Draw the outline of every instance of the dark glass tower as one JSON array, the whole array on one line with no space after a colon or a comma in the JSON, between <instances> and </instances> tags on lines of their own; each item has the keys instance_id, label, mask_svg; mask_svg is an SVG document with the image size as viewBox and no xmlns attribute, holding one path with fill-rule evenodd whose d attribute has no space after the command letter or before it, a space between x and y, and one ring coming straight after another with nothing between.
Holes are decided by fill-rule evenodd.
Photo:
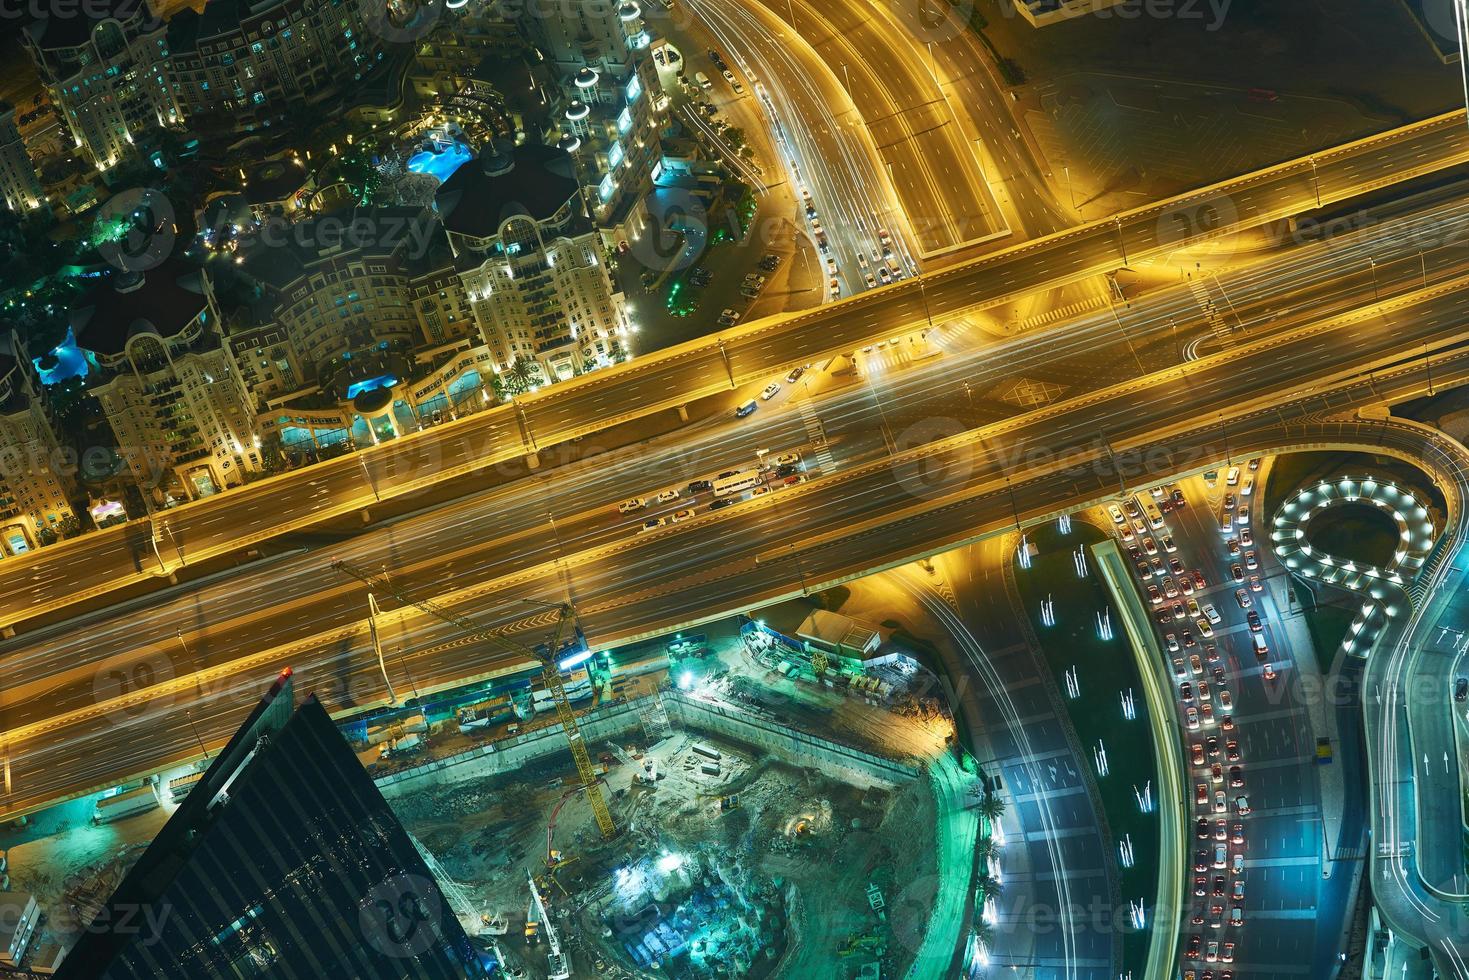
<instances>
[{"instance_id":1,"label":"dark glass tower","mask_svg":"<svg viewBox=\"0 0 1469 980\"><path fill-rule=\"evenodd\" d=\"M489 975L489 958L473 947L413 843L322 706L311 696L294 710L289 668L280 677L168 822L61 965L62 980L206 980L210 978L453 980Z\"/></svg>"}]
</instances>

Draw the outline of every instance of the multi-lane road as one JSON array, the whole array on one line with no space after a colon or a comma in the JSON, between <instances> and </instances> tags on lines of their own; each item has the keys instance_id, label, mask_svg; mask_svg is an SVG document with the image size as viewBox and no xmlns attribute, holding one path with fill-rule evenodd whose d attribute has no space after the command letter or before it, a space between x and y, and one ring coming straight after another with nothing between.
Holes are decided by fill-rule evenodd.
<instances>
[{"instance_id":1,"label":"multi-lane road","mask_svg":"<svg viewBox=\"0 0 1469 980\"><path fill-rule=\"evenodd\" d=\"M1113 269L1125 261L1166 252L1217 233L1214 229L1255 224L1304 210L1319 197L1328 202L1469 159L1469 139L1458 117L1445 117L1320 154L1312 162L1296 161L1203 191L1096 222L808 312L760 320L668 349L622 366L566 382L505 406L326 463L183 506L165 516L151 533L146 520L107 530L7 561L0 577L0 625L9 625L140 580L176 562L229 553L322 519L370 506L377 495L399 496L623 422L675 408L697 398L762 380L786 369L861 347L915 325L943 321L970 310Z\"/></svg>"},{"instance_id":2,"label":"multi-lane road","mask_svg":"<svg viewBox=\"0 0 1469 980\"><path fill-rule=\"evenodd\" d=\"M882 388L850 384L786 412L768 412L756 427L703 427L698 442L675 439L613 463L559 469L462 505L363 536L336 552L291 558L141 613L125 613L9 649L20 682L7 694L5 750L11 779L4 810L12 812L195 752L186 705L202 731L219 738L250 698L228 680L265 676L287 660L333 695L332 706L341 711L384 697L375 662L365 655L360 589L332 579L326 566L332 556L388 566L425 595L455 591L457 584L479 583L458 599L468 611L497 610L491 622L524 619L515 598L563 596L569 585L594 638L609 642L722 612L974 536L995 523L985 508L998 501L1014 520L1004 481L1012 479L1023 511L1106 492L1108 451L1096 437L1105 430L1112 451L1169 440L1168 431L1210 420L1197 439L1245 437L1211 421L1219 414L1239 417L1252 397L1282 408L1253 418L1289 419L1293 404L1321 405L1301 388L1385 352L1420 351L1465 305L1453 292L1440 288L1433 297L1392 311L1396 332L1373 312L1355 314L1333 329L1257 341L1224 357L1174 367L1173 322L1186 316L1187 290L1167 290L1159 313L1135 312L1124 343L1110 317L1055 330L1047 345L1017 338L885 377ZM635 535L636 518L619 517L611 502L754 459L754 449L805 445L822 426L830 438L831 465L808 449L819 479L648 535ZM1099 385L1108 380L1099 369L1110 356L1124 380L1131 372L1125 347L1144 348L1156 372L1091 394L1079 387L1070 399L973 430L953 415L961 383L984 390L1012 375L1040 371L1069 357L1085 363ZM405 660L389 663L397 690L407 690L410 670L420 688L517 666L414 614L386 627L390 648L403 644ZM140 723L114 696L141 679L130 669L139 661L152 671ZM1345 281L1339 297L1367 301L1371 285ZM1276 313L1268 319L1281 330L1312 312ZM1434 375L1445 384L1457 363L1446 358ZM115 740L117 723L134 737ZM196 691L201 670L211 688ZM1238 300L1249 313L1248 288Z\"/></svg>"}]
</instances>

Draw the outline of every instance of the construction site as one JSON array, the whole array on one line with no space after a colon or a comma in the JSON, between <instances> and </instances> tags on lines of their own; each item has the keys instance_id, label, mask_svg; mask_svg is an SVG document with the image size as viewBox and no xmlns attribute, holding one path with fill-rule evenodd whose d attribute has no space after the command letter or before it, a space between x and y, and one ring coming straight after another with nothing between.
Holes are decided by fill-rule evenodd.
<instances>
[{"instance_id":1,"label":"construction site","mask_svg":"<svg viewBox=\"0 0 1469 980\"><path fill-rule=\"evenodd\" d=\"M931 917L966 900L971 868L944 869L936 828L962 818L974 800L948 785L961 776L946 747L949 719L903 682L921 675L901 663L884 684L858 673L839 681L839 658L812 657L772 630L734 628L721 635L670 639L645 670L622 664L639 683L579 714L574 735L586 751L593 779L582 780L562 726L507 720L483 736L496 748L397 769L378 783L405 826L429 855L466 927L497 954L507 976L871 978L945 974L913 969L935 932ZM589 671L591 687L602 687L600 671Z\"/></svg>"},{"instance_id":2,"label":"construction site","mask_svg":"<svg viewBox=\"0 0 1469 980\"><path fill-rule=\"evenodd\" d=\"M387 578L339 566L386 595L459 625L467 635L514 650L534 666L475 685L401 700L375 713L340 720L340 730L413 840L459 920L507 977L561 980L568 977L937 978L952 976L952 958L966 943L974 910L975 847L981 834L979 777L962 763L942 688L901 638L802 600L629 647L592 653L569 607L555 607L544 642L524 645L401 593ZM73 943L202 775L200 764L184 764L145 780L50 809L0 849L0 870L50 910L45 941L60 948Z\"/></svg>"}]
</instances>

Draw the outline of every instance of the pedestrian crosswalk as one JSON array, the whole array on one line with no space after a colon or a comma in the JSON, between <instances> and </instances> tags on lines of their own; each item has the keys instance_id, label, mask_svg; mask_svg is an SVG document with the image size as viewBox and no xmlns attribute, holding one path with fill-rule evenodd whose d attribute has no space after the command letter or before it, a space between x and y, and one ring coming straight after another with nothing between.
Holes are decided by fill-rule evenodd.
<instances>
[{"instance_id":1,"label":"pedestrian crosswalk","mask_svg":"<svg viewBox=\"0 0 1469 980\"><path fill-rule=\"evenodd\" d=\"M1025 331L1064 319L1068 319L1097 309L1103 305L1103 298L1099 296L1094 296L1085 300L1074 302L1022 320L1017 324L1020 330Z\"/></svg>"},{"instance_id":2,"label":"pedestrian crosswalk","mask_svg":"<svg viewBox=\"0 0 1469 980\"><path fill-rule=\"evenodd\" d=\"M829 449L822 424L810 398L803 398L797 403L807 435L815 449L813 453L807 453L808 468L813 457L820 472L829 472L835 469L835 461Z\"/></svg>"},{"instance_id":3,"label":"pedestrian crosswalk","mask_svg":"<svg viewBox=\"0 0 1469 980\"><path fill-rule=\"evenodd\" d=\"M1205 313L1211 329L1220 342L1227 347L1233 344L1233 332L1228 324L1217 308L1204 285L1198 279L1192 279L1189 283L1190 292Z\"/></svg>"}]
</instances>

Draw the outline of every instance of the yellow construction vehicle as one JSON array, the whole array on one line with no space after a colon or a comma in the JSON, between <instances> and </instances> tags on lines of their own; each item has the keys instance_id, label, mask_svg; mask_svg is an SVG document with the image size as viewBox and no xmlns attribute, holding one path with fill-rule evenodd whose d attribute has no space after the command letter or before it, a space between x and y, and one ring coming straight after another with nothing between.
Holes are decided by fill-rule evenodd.
<instances>
[{"instance_id":1,"label":"yellow construction vehicle","mask_svg":"<svg viewBox=\"0 0 1469 980\"><path fill-rule=\"evenodd\" d=\"M604 838L612 838L617 831L601 792L599 782L562 681L558 660L564 633L569 622L573 622L573 632L580 634L574 623L574 612L569 604L553 605L559 614L549 643L533 648L481 626L473 621L443 608L430 600L412 598L398 588L386 574L376 576L345 561L335 560L331 567L364 583L372 594L388 594L404 605L410 605L458 628L472 637L485 641L542 665L542 682L551 693L572 755L582 789L591 807L599 829Z\"/></svg>"}]
</instances>

